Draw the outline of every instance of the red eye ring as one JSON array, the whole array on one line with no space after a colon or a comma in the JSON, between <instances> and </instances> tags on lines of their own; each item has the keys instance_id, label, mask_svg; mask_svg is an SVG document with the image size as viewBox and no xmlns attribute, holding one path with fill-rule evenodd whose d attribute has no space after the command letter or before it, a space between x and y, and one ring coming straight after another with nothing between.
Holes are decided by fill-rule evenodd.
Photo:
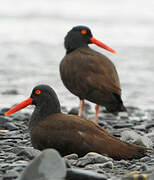
<instances>
[{"instance_id":1,"label":"red eye ring","mask_svg":"<svg viewBox=\"0 0 154 180\"><path fill-rule=\"evenodd\" d=\"M87 35L87 30L86 29L82 29L81 32L81 34L85 35L86 33Z\"/></svg>"},{"instance_id":2,"label":"red eye ring","mask_svg":"<svg viewBox=\"0 0 154 180\"><path fill-rule=\"evenodd\" d=\"M41 95L42 91L38 89L36 91L35 89L35 94L39 95L40 93Z\"/></svg>"}]
</instances>

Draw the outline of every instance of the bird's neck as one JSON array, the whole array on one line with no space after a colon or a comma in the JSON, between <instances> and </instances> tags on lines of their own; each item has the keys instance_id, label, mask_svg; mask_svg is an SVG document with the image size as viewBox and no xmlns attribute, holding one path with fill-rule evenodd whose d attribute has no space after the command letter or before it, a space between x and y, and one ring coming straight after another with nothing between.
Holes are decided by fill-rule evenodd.
<instances>
[{"instance_id":1,"label":"bird's neck","mask_svg":"<svg viewBox=\"0 0 154 180\"><path fill-rule=\"evenodd\" d=\"M88 44L82 41L74 39L70 39L72 40L66 40L65 42L66 54L67 54L79 48L86 47L88 47Z\"/></svg>"},{"instance_id":2,"label":"bird's neck","mask_svg":"<svg viewBox=\"0 0 154 180\"><path fill-rule=\"evenodd\" d=\"M54 100L50 101L51 100L42 103L41 105L35 107L35 108L31 116L29 123L29 128L30 130L34 128L33 127L37 125L38 122L43 121L50 115L57 113L60 113L61 111L60 104L58 100L59 99L55 99L55 103L54 101L53 103Z\"/></svg>"}]
</instances>

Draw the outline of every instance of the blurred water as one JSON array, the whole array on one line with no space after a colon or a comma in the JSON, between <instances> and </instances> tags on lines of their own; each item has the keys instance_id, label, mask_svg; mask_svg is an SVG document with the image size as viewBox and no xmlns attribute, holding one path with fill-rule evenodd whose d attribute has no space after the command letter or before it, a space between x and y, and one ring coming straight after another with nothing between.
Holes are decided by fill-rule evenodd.
<instances>
[{"instance_id":1,"label":"blurred water","mask_svg":"<svg viewBox=\"0 0 154 180\"><path fill-rule=\"evenodd\" d=\"M93 1L85 0L83 1L61 0L0 0L0 88L0 106L3 107L19 102L30 95L31 90L36 84L45 83L49 84L56 90L62 105L70 107L78 104L78 99L67 91L60 80L59 71L59 64L65 53L63 45L63 39L67 32L74 26L80 24L86 25L90 27L95 37L107 44L116 50L118 54L114 55L93 45L90 46L108 56L113 61L117 68L120 78L122 89L123 100L126 105L134 105L145 109L154 108L154 72L154 1L136 0L122 1L124 0L97 0ZM20 95L3 95L4 91L13 89L17 89Z\"/></svg>"}]
</instances>

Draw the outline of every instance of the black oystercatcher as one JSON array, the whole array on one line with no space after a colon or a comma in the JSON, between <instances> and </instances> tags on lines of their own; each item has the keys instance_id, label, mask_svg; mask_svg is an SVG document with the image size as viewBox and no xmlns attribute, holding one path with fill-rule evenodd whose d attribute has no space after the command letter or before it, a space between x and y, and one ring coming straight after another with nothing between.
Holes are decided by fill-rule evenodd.
<instances>
[{"instance_id":1,"label":"black oystercatcher","mask_svg":"<svg viewBox=\"0 0 154 180\"><path fill-rule=\"evenodd\" d=\"M121 97L121 92L119 80L117 72L113 63L107 57L91 48L87 45L93 43L115 54L115 51L106 45L99 41L94 38L89 28L85 26L76 26L69 31L65 38L64 44L66 49L66 55L62 60L60 66L60 70L61 78L64 84L68 90L80 98L80 107L78 115L82 117L82 113L84 105L84 99L88 100L96 104L96 113L94 122L97 123L99 109L100 105L105 106L108 112L115 113L119 112L126 111L126 109L123 104Z\"/></svg>"},{"instance_id":2,"label":"black oystercatcher","mask_svg":"<svg viewBox=\"0 0 154 180\"><path fill-rule=\"evenodd\" d=\"M82 156L89 152L96 152L101 154L105 154L115 159L127 159L140 158L144 156L146 151L148 148L143 147L126 143L126 142L121 141L108 133L106 130L97 125L93 122L78 116L72 115L68 115L61 113L59 101L56 94L52 88L46 85L39 85L34 88L30 97L26 100L17 105L12 108L4 114L7 116L31 104L36 106L32 115L30 119L29 126L31 141L34 148L41 150L48 148L54 148L59 151L62 156L64 156L72 153L76 153L80 156Z\"/></svg>"}]
</instances>

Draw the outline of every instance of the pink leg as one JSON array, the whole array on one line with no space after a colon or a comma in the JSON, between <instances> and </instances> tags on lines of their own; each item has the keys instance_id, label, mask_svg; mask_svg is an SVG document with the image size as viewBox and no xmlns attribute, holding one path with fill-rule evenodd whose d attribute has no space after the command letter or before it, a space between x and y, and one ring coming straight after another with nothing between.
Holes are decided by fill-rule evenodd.
<instances>
[{"instance_id":1,"label":"pink leg","mask_svg":"<svg viewBox=\"0 0 154 180\"><path fill-rule=\"evenodd\" d=\"M80 105L79 109L78 116L82 116L84 105L84 100L80 100Z\"/></svg>"},{"instance_id":2,"label":"pink leg","mask_svg":"<svg viewBox=\"0 0 154 180\"><path fill-rule=\"evenodd\" d=\"M100 109L100 105L96 105L96 109L95 107L96 111L94 122L97 124L98 124L98 114Z\"/></svg>"}]
</instances>

